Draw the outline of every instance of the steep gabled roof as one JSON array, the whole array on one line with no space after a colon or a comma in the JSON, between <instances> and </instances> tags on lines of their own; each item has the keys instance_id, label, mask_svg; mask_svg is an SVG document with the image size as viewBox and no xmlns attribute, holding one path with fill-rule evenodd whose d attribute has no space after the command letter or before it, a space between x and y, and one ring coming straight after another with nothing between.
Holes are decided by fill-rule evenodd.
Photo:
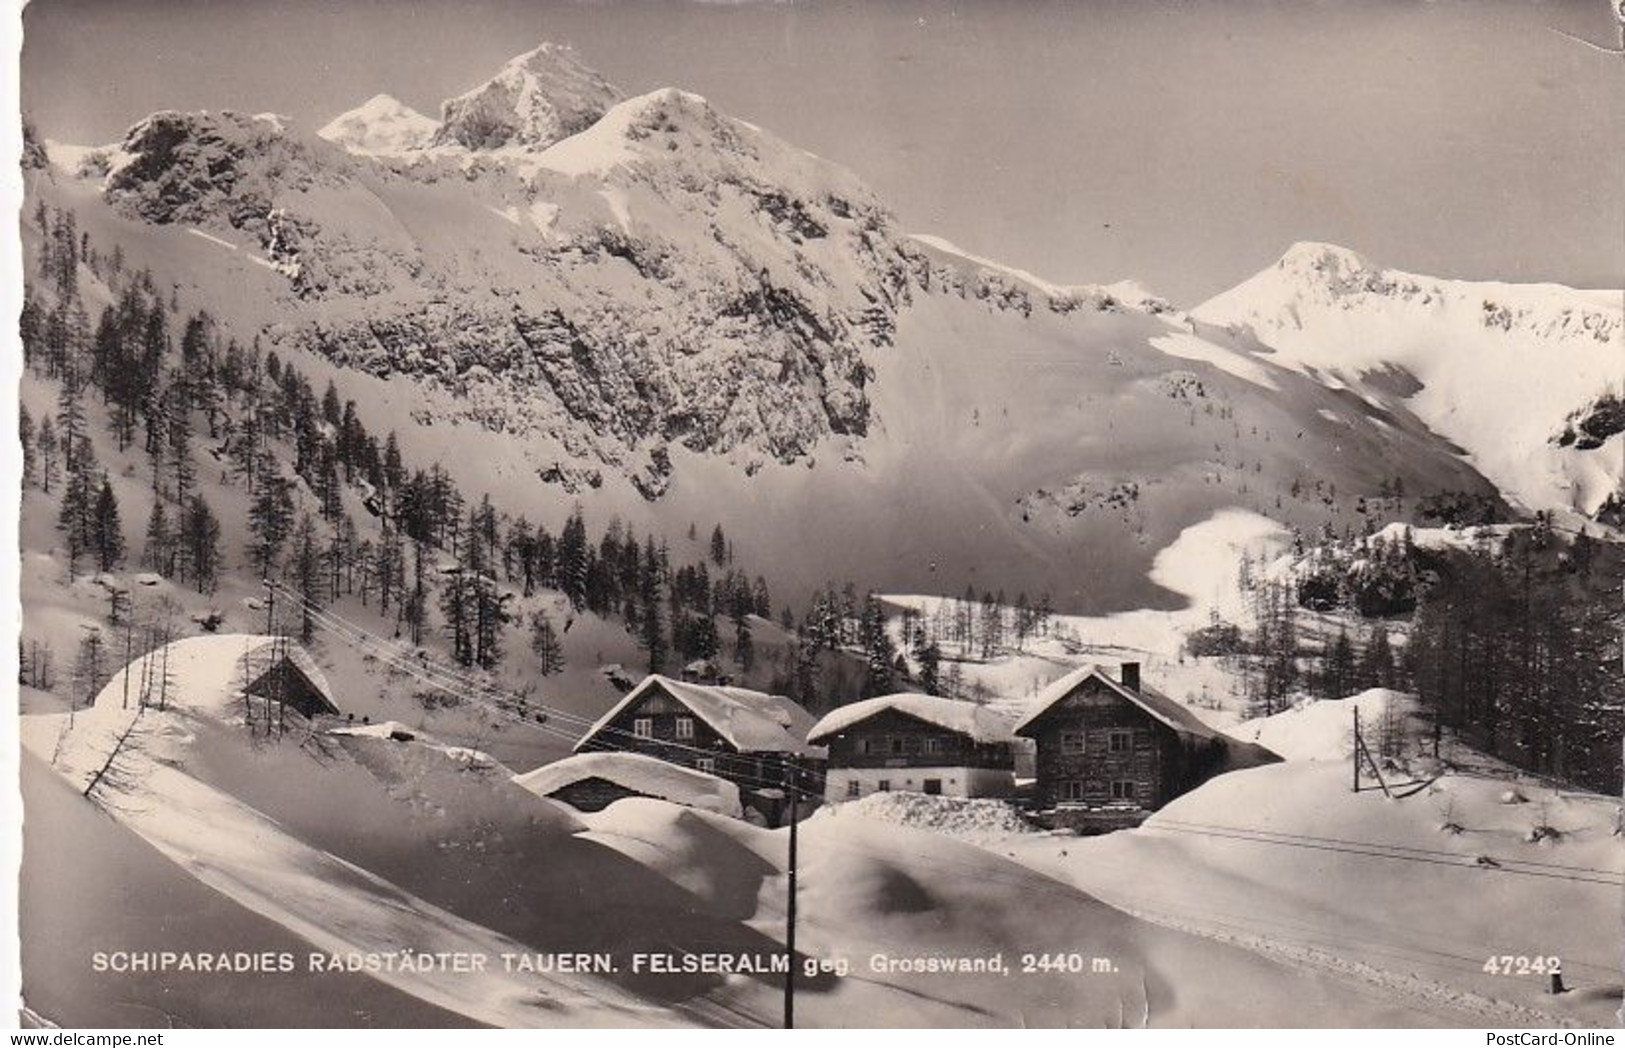
<instances>
[{"instance_id":1,"label":"steep gabled roof","mask_svg":"<svg viewBox=\"0 0 1625 1048\"><path fill-rule=\"evenodd\" d=\"M1014 734L1027 735L1027 729L1046 715L1055 704L1063 700L1087 680L1095 678L1113 692L1142 709L1155 719L1177 733L1208 741L1223 741L1221 734L1206 725L1184 706L1150 687L1143 685L1137 689L1128 688L1096 666L1086 665L1065 675L1045 688L1036 699L1032 711L1014 727Z\"/></svg>"},{"instance_id":2,"label":"steep gabled roof","mask_svg":"<svg viewBox=\"0 0 1625 1048\"><path fill-rule=\"evenodd\" d=\"M696 684L654 674L647 677L593 724L575 747L576 751L610 725L622 712L636 704L653 688L661 688L741 752L773 752L823 757L821 748L808 746L806 739L814 717L788 697L736 687Z\"/></svg>"},{"instance_id":3,"label":"steep gabled roof","mask_svg":"<svg viewBox=\"0 0 1625 1048\"><path fill-rule=\"evenodd\" d=\"M950 731L966 735L981 744L1011 743L1013 739L1008 720L986 707L974 703L914 693L899 693L864 700L841 707L827 714L814 725L808 735L809 741L818 741L839 733L879 713L893 711L914 717Z\"/></svg>"},{"instance_id":4,"label":"steep gabled roof","mask_svg":"<svg viewBox=\"0 0 1625 1048\"><path fill-rule=\"evenodd\" d=\"M309 653L295 642L266 635L238 634L205 634L176 640L133 661L128 667L114 674L98 695L96 705L119 708L136 701L139 680L153 680L166 669L170 677L168 704L182 708L225 710L241 698L241 691L274 667L273 655L282 655L307 678L329 707L337 711L332 687ZM131 683L126 696L126 677Z\"/></svg>"}]
</instances>

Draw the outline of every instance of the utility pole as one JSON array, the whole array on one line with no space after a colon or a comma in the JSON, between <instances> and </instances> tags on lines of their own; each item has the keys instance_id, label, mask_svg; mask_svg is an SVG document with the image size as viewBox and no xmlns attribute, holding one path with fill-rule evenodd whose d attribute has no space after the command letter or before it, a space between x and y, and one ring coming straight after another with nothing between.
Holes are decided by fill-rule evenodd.
<instances>
[{"instance_id":1,"label":"utility pole","mask_svg":"<svg viewBox=\"0 0 1625 1048\"><path fill-rule=\"evenodd\" d=\"M1352 755L1353 773L1352 791L1358 793L1360 789L1360 761L1363 745L1361 735L1360 712L1357 706L1353 709L1354 746Z\"/></svg>"},{"instance_id":2,"label":"utility pole","mask_svg":"<svg viewBox=\"0 0 1625 1048\"><path fill-rule=\"evenodd\" d=\"M795 946L796 921L798 818L798 781L796 759L792 756L786 760L786 788L788 803L789 835L788 842L787 897L785 951L787 963L785 975L783 1029L794 1029L794 998L796 965Z\"/></svg>"},{"instance_id":3,"label":"utility pole","mask_svg":"<svg viewBox=\"0 0 1625 1048\"><path fill-rule=\"evenodd\" d=\"M268 593L266 633L270 634L274 632L274 616L276 585L267 577L263 581Z\"/></svg>"}]
</instances>

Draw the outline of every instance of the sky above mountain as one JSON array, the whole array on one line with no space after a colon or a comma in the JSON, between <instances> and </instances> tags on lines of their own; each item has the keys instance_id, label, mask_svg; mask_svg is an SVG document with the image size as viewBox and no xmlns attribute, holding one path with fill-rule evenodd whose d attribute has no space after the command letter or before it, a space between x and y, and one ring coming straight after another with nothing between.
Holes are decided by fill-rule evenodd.
<instances>
[{"instance_id":1,"label":"sky above mountain","mask_svg":"<svg viewBox=\"0 0 1625 1048\"><path fill-rule=\"evenodd\" d=\"M1602 0L1559 2L1314 3L1210 2L956 4L927 0L866 4L814 0L776 3L301 0L231 5L188 0L34 0L24 13L23 104L47 138L104 143L156 108L283 112L312 130L382 91L426 113L491 76L508 58L546 38L575 45L581 58L629 94L673 84L855 171L893 205L907 227L946 236L967 249L1066 283L1138 278L1179 303L1192 304L1251 275L1297 239L1346 243L1384 264L1453 276L1617 286L1625 282L1625 108L1618 106L1625 66L1549 31L1550 27L1606 41L1614 30Z\"/></svg>"}]
</instances>

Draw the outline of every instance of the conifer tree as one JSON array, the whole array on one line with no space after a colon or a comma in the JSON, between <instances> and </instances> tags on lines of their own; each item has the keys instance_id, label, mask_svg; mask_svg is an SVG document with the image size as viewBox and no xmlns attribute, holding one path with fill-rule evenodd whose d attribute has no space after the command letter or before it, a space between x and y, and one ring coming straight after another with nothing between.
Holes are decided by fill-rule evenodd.
<instances>
[{"instance_id":1,"label":"conifer tree","mask_svg":"<svg viewBox=\"0 0 1625 1048\"><path fill-rule=\"evenodd\" d=\"M922 692L929 695L941 695L940 666L941 654L935 638L931 637L926 640L919 650L919 685Z\"/></svg>"},{"instance_id":2,"label":"conifer tree","mask_svg":"<svg viewBox=\"0 0 1625 1048\"><path fill-rule=\"evenodd\" d=\"M39 465L39 478L42 490L48 496L57 480L60 456L60 450L56 428L51 417L47 416L40 421L35 442Z\"/></svg>"},{"instance_id":3,"label":"conifer tree","mask_svg":"<svg viewBox=\"0 0 1625 1048\"><path fill-rule=\"evenodd\" d=\"M95 554L100 571L109 572L123 560L125 543L116 497L108 477L104 471L101 476L91 513L90 528L91 548Z\"/></svg>"},{"instance_id":4,"label":"conifer tree","mask_svg":"<svg viewBox=\"0 0 1625 1048\"><path fill-rule=\"evenodd\" d=\"M147 523L141 561L142 565L167 578L174 573L174 543L164 503L161 499L154 499Z\"/></svg>"},{"instance_id":5,"label":"conifer tree","mask_svg":"<svg viewBox=\"0 0 1625 1048\"><path fill-rule=\"evenodd\" d=\"M665 666L667 646L661 607L661 583L657 551L651 538L646 540L639 587L639 604L640 644L647 654L650 673L660 672Z\"/></svg>"},{"instance_id":6,"label":"conifer tree","mask_svg":"<svg viewBox=\"0 0 1625 1048\"><path fill-rule=\"evenodd\" d=\"M181 538L192 582L199 593L211 592L216 585L221 557L220 550L220 524L214 513L202 496L194 494L187 506L182 521ZM159 504L155 502L155 513Z\"/></svg>"},{"instance_id":7,"label":"conifer tree","mask_svg":"<svg viewBox=\"0 0 1625 1048\"><path fill-rule=\"evenodd\" d=\"M315 630L315 612L325 604L321 580L321 557L313 521L308 514L302 514L294 533L289 567L293 578L293 585L301 600L300 617L300 640L307 644L313 639Z\"/></svg>"},{"instance_id":8,"label":"conifer tree","mask_svg":"<svg viewBox=\"0 0 1625 1048\"><path fill-rule=\"evenodd\" d=\"M540 671L545 677L563 670L564 662L562 644L550 618L545 611L539 610L532 615L532 647L538 659Z\"/></svg>"}]
</instances>

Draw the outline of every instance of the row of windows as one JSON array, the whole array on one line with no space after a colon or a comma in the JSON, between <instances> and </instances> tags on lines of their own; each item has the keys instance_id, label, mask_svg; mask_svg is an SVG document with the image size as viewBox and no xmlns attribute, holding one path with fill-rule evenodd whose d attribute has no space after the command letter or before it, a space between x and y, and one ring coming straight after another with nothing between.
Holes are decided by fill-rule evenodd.
<instances>
[{"instance_id":1,"label":"row of windows","mask_svg":"<svg viewBox=\"0 0 1625 1048\"><path fill-rule=\"evenodd\" d=\"M887 755L900 756L915 753L922 753L928 755L941 755L947 753L947 740L940 736L924 736L903 735L901 736L863 737L857 740L857 753L865 755ZM918 739L918 746L914 745Z\"/></svg>"},{"instance_id":2,"label":"row of windows","mask_svg":"<svg viewBox=\"0 0 1625 1048\"><path fill-rule=\"evenodd\" d=\"M1107 731L1107 750L1111 753L1120 753L1131 752L1133 748L1133 732L1129 730L1114 730ZM1083 754L1085 750L1085 733L1080 730L1061 733L1061 749L1064 754Z\"/></svg>"},{"instance_id":3,"label":"row of windows","mask_svg":"<svg viewBox=\"0 0 1625 1048\"><path fill-rule=\"evenodd\" d=\"M680 716L675 719L675 737L680 740L690 740L694 738L694 718L686 716ZM636 738L653 738L653 717L636 717L633 722L633 733Z\"/></svg>"},{"instance_id":4,"label":"row of windows","mask_svg":"<svg viewBox=\"0 0 1625 1048\"><path fill-rule=\"evenodd\" d=\"M938 778L928 778L922 780L922 792L928 795L938 795L942 793L943 781ZM862 792L862 783L855 778L846 783L845 797L849 799L854 799L860 797ZM881 779L876 782L875 787L876 792L891 792L893 783L888 779ZM908 780L908 785L912 786L912 780Z\"/></svg>"},{"instance_id":5,"label":"row of windows","mask_svg":"<svg viewBox=\"0 0 1625 1048\"><path fill-rule=\"evenodd\" d=\"M1139 799L1138 784L1132 780L1114 780L1110 783L1111 797L1113 801L1135 801ZM1085 782L1078 780L1068 780L1061 783L1061 800L1071 802L1081 802L1086 800Z\"/></svg>"}]
</instances>

